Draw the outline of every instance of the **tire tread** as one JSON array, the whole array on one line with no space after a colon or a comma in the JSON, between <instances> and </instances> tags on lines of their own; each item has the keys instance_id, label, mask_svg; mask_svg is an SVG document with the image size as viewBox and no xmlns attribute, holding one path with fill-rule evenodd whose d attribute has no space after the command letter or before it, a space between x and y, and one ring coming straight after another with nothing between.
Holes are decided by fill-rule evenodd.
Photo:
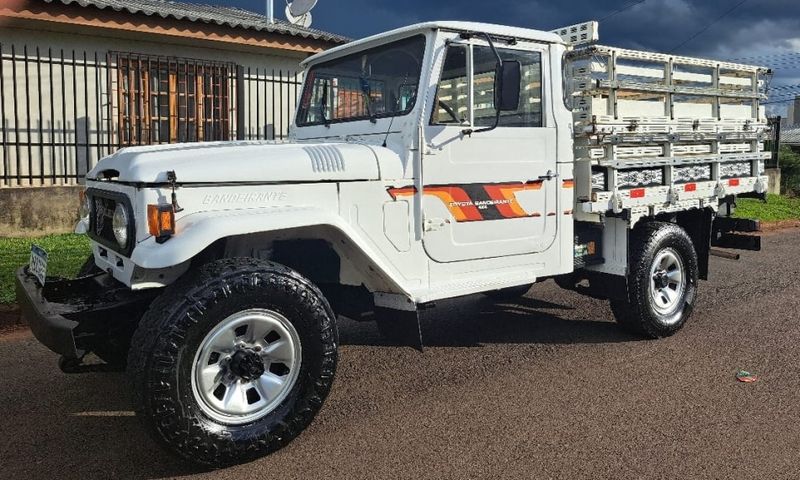
<instances>
[{"instance_id":1,"label":"tire tread","mask_svg":"<svg viewBox=\"0 0 800 480\"><path fill-rule=\"evenodd\" d=\"M280 264L249 258L233 258L212 262L189 272L163 292L152 304L143 317L132 339L128 360L128 372L133 388L133 402L137 416L142 419L147 430L157 441L186 460L216 468L233 465L258 458L281 448L299 434L312 420L321 407L333 383L337 361L338 334L332 310L317 287L294 271ZM287 420L267 434L244 441L232 435L219 435L209 431L195 418L186 418L180 414L181 407L171 395L173 387L171 375L172 365L176 364L183 334L190 323L198 323L194 318L219 300L230 296L238 289L246 289L266 283L273 288L280 288L310 304L320 328L323 350L322 373L313 381L311 394L298 399Z\"/></svg>"}]
</instances>

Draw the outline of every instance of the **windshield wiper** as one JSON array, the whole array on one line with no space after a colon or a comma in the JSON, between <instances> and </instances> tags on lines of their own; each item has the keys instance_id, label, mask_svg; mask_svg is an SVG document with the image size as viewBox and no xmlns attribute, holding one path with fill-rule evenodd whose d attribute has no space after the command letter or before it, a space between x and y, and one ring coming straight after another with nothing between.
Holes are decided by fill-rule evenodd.
<instances>
[{"instance_id":1,"label":"windshield wiper","mask_svg":"<svg viewBox=\"0 0 800 480\"><path fill-rule=\"evenodd\" d=\"M320 99L319 109L319 113L322 118L323 122L326 127L330 127L331 121L327 118L328 96L328 81L329 80L325 79L322 86L323 90L322 96Z\"/></svg>"},{"instance_id":2,"label":"windshield wiper","mask_svg":"<svg viewBox=\"0 0 800 480\"><path fill-rule=\"evenodd\" d=\"M373 110L373 106L371 94L371 90L368 79L362 76L359 80L360 80L360 84L361 90L365 97L366 101L367 112L369 116L371 123L377 123L377 117Z\"/></svg>"}]
</instances>

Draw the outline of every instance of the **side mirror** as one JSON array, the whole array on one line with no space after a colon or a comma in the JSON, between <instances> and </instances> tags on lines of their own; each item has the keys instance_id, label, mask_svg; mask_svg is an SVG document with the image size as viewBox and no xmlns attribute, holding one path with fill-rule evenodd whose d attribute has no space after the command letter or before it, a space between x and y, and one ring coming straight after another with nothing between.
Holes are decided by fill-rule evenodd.
<instances>
[{"instance_id":1,"label":"side mirror","mask_svg":"<svg viewBox=\"0 0 800 480\"><path fill-rule=\"evenodd\" d=\"M518 61L503 61L502 65L498 70L496 82L496 107L498 111L515 111L519 109L521 89L521 63Z\"/></svg>"}]
</instances>

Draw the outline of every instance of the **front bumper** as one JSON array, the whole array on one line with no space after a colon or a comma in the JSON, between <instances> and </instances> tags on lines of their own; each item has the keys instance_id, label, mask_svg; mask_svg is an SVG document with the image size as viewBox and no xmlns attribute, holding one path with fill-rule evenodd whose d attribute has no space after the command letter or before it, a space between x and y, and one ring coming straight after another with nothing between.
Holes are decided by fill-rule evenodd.
<instances>
[{"instance_id":1,"label":"front bumper","mask_svg":"<svg viewBox=\"0 0 800 480\"><path fill-rule=\"evenodd\" d=\"M116 332L131 331L158 291L154 290L139 292L132 291L106 274L71 280L48 278L45 287L41 287L34 277L27 272L27 266L16 271L16 290L17 302L35 337L51 350L67 358L77 359L109 339Z\"/></svg>"}]
</instances>

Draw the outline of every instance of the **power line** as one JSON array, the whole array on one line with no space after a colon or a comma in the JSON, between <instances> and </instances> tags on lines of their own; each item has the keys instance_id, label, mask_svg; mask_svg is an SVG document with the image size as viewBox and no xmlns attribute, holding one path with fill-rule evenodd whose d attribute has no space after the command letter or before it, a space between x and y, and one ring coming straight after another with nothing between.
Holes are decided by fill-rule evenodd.
<instances>
[{"instance_id":1,"label":"power line","mask_svg":"<svg viewBox=\"0 0 800 480\"><path fill-rule=\"evenodd\" d=\"M772 54L758 55L743 57L735 57L730 59L730 61L739 61L743 60L747 61L752 60L780 59L784 59L786 57L795 57L800 56L800 52L785 52L787 53L776 54Z\"/></svg>"},{"instance_id":2,"label":"power line","mask_svg":"<svg viewBox=\"0 0 800 480\"><path fill-rule=\"evenodd\" d=\"M721 15L712 21L707 25L699 31L675 47L670 50L670 53L673 53L677 50L696 38L700 35L706 31L712 26L725 17L734 11L739 7L744 4L747 0L741 0L741 1Z\"/></svg>"},{"instance_id":3,"label":"power line","mask_svg":"<svg viewBox=\"0 0 800 480\"><path fill-rule=\"evenodd\" d=\"M599 19L599 21L602 21L612 17L629 9L635 6L643 3L648 0L640 0L631 3Z\"/></svg>"},{"instance_id":4,"label":"power line","mask_svg":"<svg viewBox=\"0 0 800 480\"><path fill-rule=\"evenodd\" d=\"M800 89L800 84L792 84L790 85L782 85L770 86L769 90L791 90Z\"/></svg>"}]
</instances>

